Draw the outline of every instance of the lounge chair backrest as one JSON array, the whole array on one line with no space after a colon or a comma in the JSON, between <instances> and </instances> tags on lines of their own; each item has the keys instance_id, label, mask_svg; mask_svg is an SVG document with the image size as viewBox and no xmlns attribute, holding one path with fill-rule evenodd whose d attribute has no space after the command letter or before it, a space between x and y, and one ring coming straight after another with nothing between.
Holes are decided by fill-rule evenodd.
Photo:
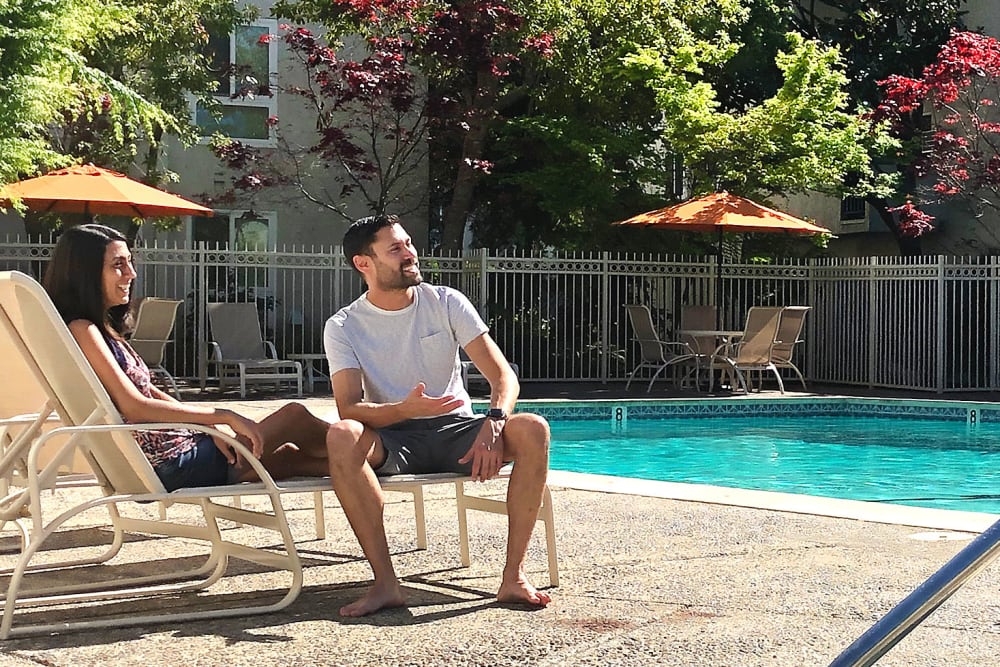
<instances>
[{"instance_id":1,"label":"lounge chair backrest","mask_svg":"<svg viewBox=\"0 0 1000 667\"><path fill-rule=\"evenodd\" d=\"M0 271L0 328L4 329L0 359L18 356L30 370L39 386L44 390L65 425L78 426L92 424L121 424L122 420L116 408L41 285L24 273ZM101 483L109 486L119 493L166 492L130 431L92 433L79 438L79 444Z\"/></svg>"},{"instance_id":2,"label":"lounge chair backrest","mask_svg":"<svg viewBox=\"0 0 1000 667\"><path fill-rule=\"evenodd\" d=\"M791 361L795 343L802 342L801 337L806 315L811 308L807 306L788 306L782 309L776 339L772 351L772 359L777 363L787 363Z\"/></svg>"},{"instance_id":3,"label":"lounge chair backrest","mask_svg":"<svg viewBox=\"0 0 1000 667\"><path fill-rule=\"evenodd\" d=\"M177 308L183 302L179 301L147 297L140 303L136 317L135 328L131 335L130 344L149 366L158 366L162 364L165 350L175 323Z\"/></svg>"},{"instance_id":4,"label":"lounge chair backrest","mask_svg":"<svg viewBox=\"0 0 1000 667\"><path fill-rule=\"evenodd\" d=\"M776 338L781 311L781 307L764 307L756 306L749 309L743 334L740 339L735 361L738 365L759 364L766 364L770 362L772 347Z\"/></svg>"},{"instance_id":5,"label":"lounge chair backrest","mask_svg":"<svg viewBox=\"0 0 1000 667\"><path fill-rule=\"evenodd\" d=\"M654 327L650 311L645 305L633 304L625 305L635 336L635 340L639 343L642 359L648 361L660 360L663 356L663 347Z\"/></svg>"},{"instance_id":6,"label":"lounge chair backrest","mask_svg":"<svg viewBox=\"0 0 1000 667\"><path fill-rule=\"evenodd\" d=\"M220 347L224 359L265 359L266 355L257 309L255 303L209 303L207 306L212 338Z\"/></svg>"},{"instance_id":7,"label":"lounge chair backrest","mask_svg":"<svg viewBox=\"0 0 1000 667\"><path fill-rule=\"evenodd\" d=\"M716 307L711 305L688 305L681 308L680 330L713 330L717 328L717 322ZM685 335L681 338L690 345L697 355L709 355L714 352L718 342L715 336L695 336Z\"/></svg>"}]
</instances>

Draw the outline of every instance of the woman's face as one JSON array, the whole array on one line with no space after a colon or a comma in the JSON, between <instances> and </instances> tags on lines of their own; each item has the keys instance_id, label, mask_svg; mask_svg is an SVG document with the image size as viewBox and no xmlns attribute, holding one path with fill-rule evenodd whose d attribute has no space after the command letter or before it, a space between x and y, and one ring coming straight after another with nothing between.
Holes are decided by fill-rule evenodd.
<instances>
[{"instance_id":1,"label":"woman's face","mask_svg":"<svg viewBox=\"0 0 1000 667\"><path fill-rule=\"evenodd\" d=\"M122 241L112 241L106 247L102 277L104 300L106 309L126 304L129 302L132 283L137 275L133 267L131 254L126 243Z\"/></svg>"}]
</instances>

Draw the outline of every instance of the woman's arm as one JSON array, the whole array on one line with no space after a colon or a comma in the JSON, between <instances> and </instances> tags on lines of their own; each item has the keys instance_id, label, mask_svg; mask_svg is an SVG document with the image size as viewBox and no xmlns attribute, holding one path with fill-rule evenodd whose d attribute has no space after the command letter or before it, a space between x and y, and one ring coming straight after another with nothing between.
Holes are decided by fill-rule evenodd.
<instances>
[{"instance_id":1,"label":"woman's arm","mask_svg":"<svg viewBox=\"0 0 1000 667\"><path fill-rule=\"evenodd\" d=\"M242 435L249 439L253 453L259 457L263 450L262 439L257 423L230 410L182 403L164 394L165 398L149 398L141 394L119 365L95 324L86 320L75 320L69 324L70 331L122 416L129 422L169 423L176 422L215 426L220 425L228 426L238 435Z\"/></svg>"}]
</instances>

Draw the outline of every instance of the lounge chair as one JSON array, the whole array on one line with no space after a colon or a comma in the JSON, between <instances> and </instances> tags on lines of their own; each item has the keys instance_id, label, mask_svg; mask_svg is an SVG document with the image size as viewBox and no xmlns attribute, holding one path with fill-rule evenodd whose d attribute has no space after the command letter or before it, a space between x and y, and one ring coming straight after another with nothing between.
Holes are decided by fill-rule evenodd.
<instances>
[{"instance_id":1,"label":"lounge chair","mask_svg":"<svg viewBox=\"0 0 1000 667\"><path fill-rule=\"evenodd\" d=\"M656 332L649 309L644 305L631 304L625 305L640 351L640 360L629 376L626 386L626 392L636 374L642 369L653 369L654 372L647 386L647 394L651 389L654 382L667 367L689 361L695 361L697 357L693 349L685 342L662 341Z\"/></svg>"},{"instance_id":2,"label":"lounge chair","mask_svg":"<svg viewBox=\"0 0 1000 667\"><path fill-rule=\"evenodd\" d=\"M224 389L230 379L238 376L241 398L245 397L247 384L251 382L278 384L282 381L294 381L297 386L297 396L302 396L303 381L302 364L297 361L278 359L273 342L263 340L256 304L250 303L208 303L207 308L212 338L208 343L207 364L215 367L220 389ZM203 371L201 375L201 386L204 390L207 372Z\"/></svg>"},{"instance_id":3,"label":"lounge chair","mask_svg":"<svg viewBox=\"0 0 1000 667\"><path fill-rule=\"evenodd\" d=\"M801 336L806 315L811 308L807 306L787 306L782 309L775 342L772 347L771 360L778 369L786 368L792 370L798 377L804 390L808 389L802 372L793 362L794 347L798 344L804 342Z\"/></svg>"},{"instance_id":4,"label":"lounge chair","mask_svg":"<svg viewBox=\"0 0 1000 667\"><path fill-rule=\"evenodd\" d=\"M712 356L712 369L729 370L744 392L749 393L750 387L745 378L751 373L774 372L780 392L784 394L784 386L779 372L772 358L772 350L777 334L782 308L756 306L749 309L743 333L736 342L720 346ZM714 371L710 376L710 392L714 382Z\"/></svg>"},{"instance_id":5,"label":"lounge chair","mask_svg":"<svg viewBox=\"0 0 1000 667\"><path fill-rule=\"evenodd\" d=\"M238 440L212 428L182 424L125 424L40 284L19 272L0 272L0 356L7 369L12 358L29 370L46 399L34 418L14 424L0 421L0 429L18 428L17 449L8 448L0 459L0 478L22 469L27 488L11 490L0 500L0 518L28 524L22 532L23 543L8 580L0 638L73 629L122 626L265 613L282 609L295 599L302 587L302 566L280 502L280 494L308 492L316 496L317 532L324 531L322 493L332 489L327 477L287 481L278 486ZM223 439L243 453L262 480L257 483L183 489L167 493L134 438L136 429L193 428ZM162 560L150 565L151 574L134 574L98 581L84 565L106 562L121 550L126 532L174 537L207 543L211 552L203 563L189 569L167 570ZM53 563L51 556L36 560L41 551L56 551L49 540L70 520L86 510L103 506L110 511L114 530L111 546L99 557ZM380 480L384 488L414 493L418 547L426 548L422 490L425 484L456 483L462 563L469 565L467 515L469 509L506 514L504 501L464 495L464 483L471 478L453 474L390 476ZM250 561L263 567L288 573L288 590L261 597L197 596L197 608L186 607L178 594L205 590L223 578L230 557ZM116 599L127 600L168 595L150 610L131 608L123 615L114 616L102 605L100 614L55 621L38 614L19 614L25 607L56 614L64 606ZM61 471L80 454L89 467L98 486L96 497L78 500L60 497L57 503L47 502L43 512L43 495L59 490ZM126 516L118 511L147 501L195 507L203 519L197 523ZM539 520L545 522L551 584L558 585L551 496L546 486ZM228 538L243 531L219 531L222 519L272 532L263 548ZM263 497L263 509L249 510L217 503L216 498ZM40 421L54 412L63 425L43 434ZM217 599L237 606L205 610L203 602ZM44 568L36 585L29 573ZM40 454L49 450L48 462L43 462Z\"/></svg>"},{"instance_id":6,"label":"lounge chair","mask_svg":"<svg viewBox=\"0 0 1000 667\"><path fill-rule=\"evenodd\" d=\"M179 301L147 297L141 301L136 317L135 327L129 342L149 368L152 375L164 379L176 397L180 398L178 387L173 377L163 366L166 346L171 341L170 336L174 326L177 308L183 302Z\"/></svg>"}]
</instances>

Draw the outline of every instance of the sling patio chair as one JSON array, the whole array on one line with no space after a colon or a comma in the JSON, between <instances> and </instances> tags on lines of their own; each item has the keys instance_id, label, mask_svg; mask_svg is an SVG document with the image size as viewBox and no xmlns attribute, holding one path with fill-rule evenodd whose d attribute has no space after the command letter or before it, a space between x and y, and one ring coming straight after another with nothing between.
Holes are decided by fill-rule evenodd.
<instances>
[{"instance_id":1,"label":"sling patio chair","mask_svg":"<svg viewBox=\"0 0 1000 667\"><path fill-rule=\"evenodd\" d=\"M163 378L167 382L175 397L180 398L178 387L173 377L163 366L167 342L172 342L170 336L174 327L177 309L182 302L178 301L148 297L141 301L137 312L134 330L129 340L130 345L148 366L152 375Z\"/></svg>"},{"instance_id":2,"label":"sling patio chair","mask_svg":"<svg viewBox=\"0 0 1000 667\"><path fill-rule=\"evenodd\" d=\"M678 329L678 339L690 347L694 355L695 369L694 368L696 386L700 384L701 368L708 368L710 359L718 345L717 337L713 335L705 335L685 333L689 331L701 331L712 330L717 327L717 308L713 305L686 305L681 307L680 323Z\"/></svg>"},{"instance_id":3,"label":"sling patio chair","mask_svg":"<svg viewBox=\"0 0 1000 667\"><path fill-rule=\"evenodd\" d=\"M636 374L642 369L653 369L654 372L647 386L647 394L651 389L654 382L666 368L678 364L697 360L697 356L691 346L683 342L661 341L654 327L650 311L647 306L638 304L629 304L624 306L628 314L635 336L634 340L639 344L640 360L629 376L626 386L626 392Z\"/></svg>"},{"instance_id":4,"label":"sling patio chair","mask_svg":"<svg viewBox=\"0 0 1000 667\"><path fill-rule=\"evenodd\" d=\"M720 369L730 375L733 388L741 387L745 393L750 393L747 378L751 373L761 374L765 371L774 372L780 392L784 394L784 386L779 372L772 358L772 352L778 329L782 308L754 306L749 309L743 333L736 341L720 345L712 356L712 366L710 370L710 392L714 382L714 371Z\"/></svg>"},{"instance_id":5,"label":"sling patio chair","mask_svg":"<svg viewBox=\"0 0 1000 667\"><path fill-rule=\"evenodd\" d=\"M802 335L806 315L811 308L807 306L785 306L781 312L776 339L772 348L772 360L775 366L780 369L784 368L791 369L798 377L804 390L808 389L802 372L793 361L793 355L796 345L803 342Z\"/></svg>"},{"instance_id":6,"label":"sling patio chair","mask_svg":"<svg viewBox=\"0 0 1000 667\"><path fill-rule=\"evenodd\" d=\"M230 379L238 378L241 398L245 398L247 384L251 382L277 384L283 381L294 381L297 386L296 396L302 396L303 375L301 362L277 358L277 353L272 342L263 340L256 304L250 303L225 303L207 303L207 308L212 338L208 343L207 364L215 367L220 389L224 389ZM205 388L207 368L201 374L201 389Z\"/></svg>"}]
</instances>

